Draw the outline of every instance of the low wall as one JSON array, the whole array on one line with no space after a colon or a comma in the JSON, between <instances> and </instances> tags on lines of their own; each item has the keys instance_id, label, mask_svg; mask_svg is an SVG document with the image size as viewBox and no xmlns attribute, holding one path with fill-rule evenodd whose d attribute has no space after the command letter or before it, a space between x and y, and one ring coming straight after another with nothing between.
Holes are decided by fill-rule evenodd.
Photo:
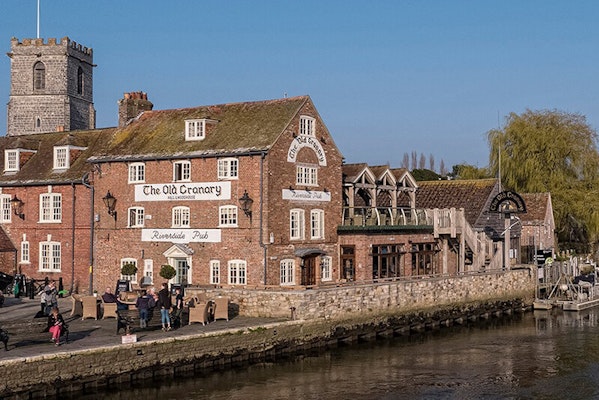
<instances>
[{"instance_id":1,"label":"low wall","mask_svg":"<svg viewBox=\"0 0 599 400\"><path fill-rule=\"evenodd\" d=\"M284 316L290 317L289 307L296 307L296 320L235 329L99 348L0 361L0 399L27 399L61 395L67 392L90 392L98 388L129 385L139 380L192 374L196 371L273 359L292 353L334 345L340 341L355 340L365 337L391 336L396 333L432 329L491 316L509 315L523 310L532 303L534 292L534 280L526 269L497 274L482 274L449 279L440 278L314 290L296 291L254 291L240 290L214 291L213 295L225 294L231 297L231 311L237 310L241 315Z\"/></svg>"},{"instance_id":2,"label":"low wall","mask_svg":"<svg viewBox=\"0 0 599 400\"><path fill-rule=\"evenodd\" d=\"M290 317L300 319L335 319L344 318L352 314L360 314L366 311L379 312L405 311L470 302L494 300L521 299L533 300L535 291L535 275L527 266L520 269L472 274L455 277L433 277L368 284L360 284L311 290L266 290L230 288L224 289L200 289L188 288L185 295L192 295L197 292L206 292L209 297L228 296L230 301L230 314L257 317Z\"/></svg>"}]
</instances>

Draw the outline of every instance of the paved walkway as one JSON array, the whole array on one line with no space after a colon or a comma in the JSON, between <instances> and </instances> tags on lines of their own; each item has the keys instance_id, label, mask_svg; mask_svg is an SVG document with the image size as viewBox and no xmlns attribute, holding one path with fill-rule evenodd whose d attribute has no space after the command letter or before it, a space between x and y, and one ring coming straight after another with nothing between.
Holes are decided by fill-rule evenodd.
<instances>
[{"instance_id":1,"label":"paved walkway","mask_svg":"<svg viewBox=\"0 0 599 400\"><path fill-rule=\"evenodd\" d=\"M41 306L38 298L34 299L6 297L4 305L0 310L0 328L6 329L10 334L9 351L4 351L0 342L0 361L56 353L118 345L122 343L123 331L116 335L116 319L112 318L95 320L91 319L81 320L80 316L71 317L71 298L59 298L59 308L69 326L69 343L57 347L50 342L51 333L40 333L46 325L46 318L33 318ZM264 318L253 318L237 316L228 321L224 320L219 320L204 326L200 324L185 325L178 329L167 332L163 332L159 327L152 327L146 330L140 330L136 331L138 341L148 341L166 338L229 330L263 326L280 320Z\"/></svg>"}]
</instances>

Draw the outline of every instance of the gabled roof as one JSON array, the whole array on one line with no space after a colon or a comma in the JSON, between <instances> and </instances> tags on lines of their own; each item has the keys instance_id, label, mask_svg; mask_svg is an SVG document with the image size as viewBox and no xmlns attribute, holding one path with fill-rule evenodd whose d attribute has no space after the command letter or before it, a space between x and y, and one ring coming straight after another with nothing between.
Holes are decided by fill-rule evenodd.
<instances>
[{"instance_id":1,"label":"gabled roof","mask_svg":"<svg viewBox=\"0 0 599 400\"><path fill-rule=\"evenodd\" d=\"M92 155L105 150L115 128L94 130L62 132L0 137L0 186L16 186L81 182L82 176L92 168L85 160ZM53 169L54 155L54 147L68 144L83 149L78 157L71 160L71 164L68 169L58 171ZM26 162L21 165L19 171L8 173L3 173L4 166L5 150L24 149L26 153L23 158Z\"/></svg>"},{"instance_id":2,"label":"gabled roof","mask_svg":"<svg viewBox=\"0 0 599 400\"><path fill-rule=\"evenodd\" d=\"M369 181L373 183L377 179L366 163L355 163L353 164L343 164L342 167L343 181L355 183L359 182L361 177L365 174L367 175Z\"/></svg>"},{"instance_id":3,"label":"gabled roof","mask_svg":"<svg viewBox=\"0 0 599 400\"><path fill-rule=\"evenodd\" d=\"M418 187L418 183L417 182L407 168L394 168L389 171L395 176L396 182L400 183L404 181L405 180L407 184L406 187L416 188Z\"/></svg>"},{"instance_id":4,"label":"gabled roof","mask_svg":"<svg viewBox=\"0 0 599 400\"><path fill-rule=\"evenodd\" d=\"M477 180L450 180L424 181L418 182L419 187L416 193L416 208L464 208L466 219L473 227L481 215L488 209L488 205L491 199L498 191L498 181L495 179L481 179Z\"/></svg>"},{"instance_id":5,"label":"gabled roof","mask_svg":"<svg viewBox=\"0 0 599 400\"><path fill-rule=\"evenodd\" d=\"M295 97L273 100L236 103L167 110L146 111L127 125L116 130L112 141L103 153L94 155L89 161L96 162L117 160L148 159L161 157L206 156L213 154L237 154L268 150L285 131L292 119L307 102L311 101L308 96ZM205 140L185 141L185 120L209 119L217 121L207 129Z\"/></svg>"},{"instance_id":6,"label":"gabled roof","mask_svg":"<svg viewBox=\"0 0 599 400\"><path fill-rule=\"evenodd\" d=\"M553 213L551 202L551 194L547 192L545 193L524 193L520 194L525 203L527 212L526 213L518 214L523 224L531 224L544 223L548 213Z\"/></svg>"}]
</instances>

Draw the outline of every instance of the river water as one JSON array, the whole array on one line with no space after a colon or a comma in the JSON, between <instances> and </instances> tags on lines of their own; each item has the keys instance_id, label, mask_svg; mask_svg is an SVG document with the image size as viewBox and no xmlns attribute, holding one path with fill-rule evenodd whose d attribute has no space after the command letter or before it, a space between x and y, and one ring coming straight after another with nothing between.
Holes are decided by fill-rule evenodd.
<instances>
[{"instance_id":1,"label":"river water","mask_svg":"<svg viewBox=\"0 0 599 400\"><path fill-rule=\"evenodd\" d=\"M455 326L421 334L344 346L275 363L264 363L226 371L219 371L152 384L146 383L135 388L76 397L82 399L168 399L189 400L328 399L332 400L397 399L599 399L599 352L598 327L599 307L579 312L536 311L508 317L493 318L463 326Z\"/></svg>"}]
</instances>

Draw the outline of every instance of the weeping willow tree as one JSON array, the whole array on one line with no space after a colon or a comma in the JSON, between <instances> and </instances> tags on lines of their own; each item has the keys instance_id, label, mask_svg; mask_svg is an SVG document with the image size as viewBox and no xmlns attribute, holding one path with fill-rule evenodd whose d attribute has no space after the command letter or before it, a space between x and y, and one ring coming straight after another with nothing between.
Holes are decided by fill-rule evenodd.
<instances>
[{"instance_id":1,"label":"weeping willow tree","mask_svg":"<svg viewBox=\"0 0 599 400\"><path fill-rule=\"evenodd\" d=\"M506 117L506 123L503 128L489 131L487 135L490 148L490 170L496 176L500 169L503 188L523 193L551 192L556 226L560 247L564 249L572 248L580 252L595 252L599 238L599 154L597 150L597 133L588 125L584 116L554 110L536 111L528 110L520 115L513 113Z\"/></svg>"}]
</instances>

